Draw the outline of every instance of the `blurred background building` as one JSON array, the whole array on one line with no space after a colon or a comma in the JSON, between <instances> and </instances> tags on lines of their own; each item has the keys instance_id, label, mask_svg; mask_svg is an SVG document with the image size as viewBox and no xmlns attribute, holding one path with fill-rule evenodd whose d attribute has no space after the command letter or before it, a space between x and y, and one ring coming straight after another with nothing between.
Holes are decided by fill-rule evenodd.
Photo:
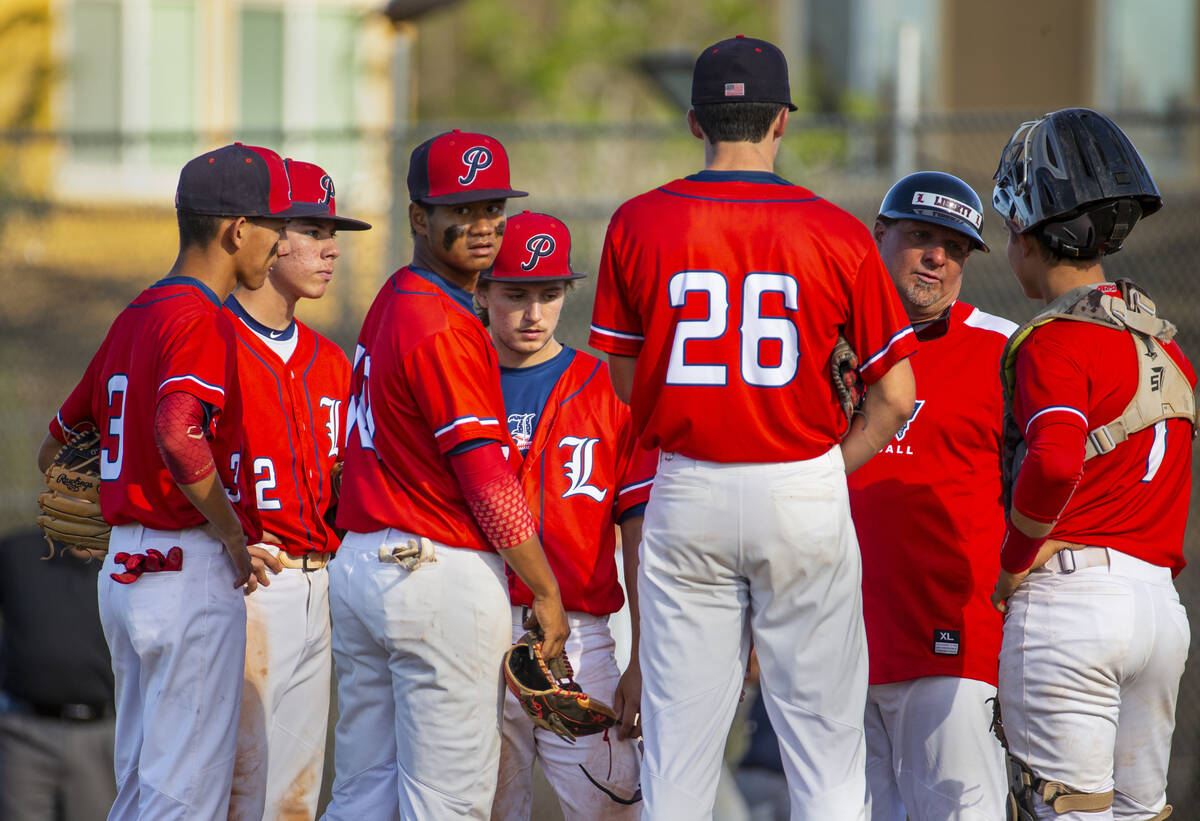
<instances>
[{"instance_id":1,"label":"blurred background building","mask_svg":"<svg viewBox=\"0 0 1200 821\"><path fill-rule=\"evenodd\" d=\"M963 176L987 201L1000 149L1019 122L1056 108L1078 105L1103 109L1129 132L1163 192L1167 207L1139 226L1108 271L1139 280L1180 327L1180 341L1200 358L1200 306L1193 274L1200 245L1200 0L525 0L521 4L483 0L0 0L0 279L0 531L32 521L39 478L32 463L47 422L76 380L120 307L170 266L176 246L172 197L179 168L190 156L234 140L269 145L284 155L319 162L334 175L340 210L373 222L376 230L343 238L335 283L323 301L301 305L301 316L351 351L362 316L382 281L410 256L405 179L411 147L451 127L486 131L504 141L513 163L513 184L534 194L512 206L555 213L573 229L578 269L594 273L608 218L622 200L702 165L701 149L683 126L692 62L700 47L737 32L779 42L790 60L797 104L778 164L779 172L870 221L889 183L910 170L937 169ZM973 256L965 276L963 298L1019 322L1034 313L1007 273L1002 226L989 209L983 231L996 253ZM1181 695L1171 790L1175 806L1200 803L1200 674L1192 664ZM568 301L562 328L567 343L586 347L589 284ZM1190 568L1177 581L1191 612L1200 614L1200 571ZM1189 529L1188 556L1200 560L1196 523Z\"/></svg>"}]
</instances>

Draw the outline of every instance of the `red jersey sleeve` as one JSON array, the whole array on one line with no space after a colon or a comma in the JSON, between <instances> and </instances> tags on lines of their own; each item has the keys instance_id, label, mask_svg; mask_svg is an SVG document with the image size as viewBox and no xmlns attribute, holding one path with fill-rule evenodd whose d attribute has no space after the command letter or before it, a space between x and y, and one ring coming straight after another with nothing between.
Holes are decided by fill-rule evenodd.
<instances>
[{"instance_id":1,"label":"red jersey sleeve","mask_svg":"<svg viewBox=\"0 0 1200 821\"><path fill-rule=\"evenodd\" d=\"M638 442L632 432L631 424L627 418L626 430L622 436L626 454L619 467L617 492L614 501L614 522L619 523L631 509L648 502L656 470L659 453L658 449L647 449Z\"/></svg>"},{"instance_id":2,"label":"red jersey sleeve","mask_svg":"<svg viewBox=\"0 0 1200 821\"><path fill-rule=\"evenodd\" d=\"M500 388L498 374L489 369L487 351L482 347L487 342L481 335L452 330L428 336L404 360L402 365L409 385L422 385L422 390L413 391L413 398L432 428L439 452L446 454L458 445L471 440L491 440L507 444L507 428L495 414Z\"/></svg>"},{"instance_id":3,"label":"red jersey sleeve","mask_svg":"<svg viewBox=\"0 0 1200 821\"><path fill-rule=\"evenodd\" d=\"M861 377L866 384L874 384L898 362L912 354L917 349L917 340L892 281L874 245L870 245L862 260L852 285L851 313L845 331L852 348L859 354Z\"/></svg>"},{"instance_id":4,"label":"red jersey sleeve","mask_svg":"<svg viewBox=\"0 0 1200 821\"><path fill-rule=\"evenodd\" d=\"M599 350L616 355L636 357L640 351L644 340L642 321L627 296L623 277L628 276L620 264L620 252L623 241L622 230L617 220L618 213L610 223L604 244L598 275L589 343Z\"/></svg>"},{"instance_id":5,"label":"red jersey sleeve","mask_svg":"<svg viewBox=\"0 0 1200 821\"><path fill-rule=\"evenodd\" d=\"M188 393L218 410L224 407L226 399L226 387L236 376L234 360L234 332L227 316L219 313L193 314L174 325L157 361L157 401L172 392L181 391Z\"/></svg>"},{"instance_id":6,"label":"red jersey sleeve","mask_svg":"<svg viewBox=\"0 0 1200 821\"><path fill-rule=\"evenodd\" d=\"M82 424L95 425L92 399L97 390L96 375L104 349L103 345L93 358L81 379L61 407L58 413L49 425L49 433L59 442L64 444Z\"/></svg>"}]
</instances>

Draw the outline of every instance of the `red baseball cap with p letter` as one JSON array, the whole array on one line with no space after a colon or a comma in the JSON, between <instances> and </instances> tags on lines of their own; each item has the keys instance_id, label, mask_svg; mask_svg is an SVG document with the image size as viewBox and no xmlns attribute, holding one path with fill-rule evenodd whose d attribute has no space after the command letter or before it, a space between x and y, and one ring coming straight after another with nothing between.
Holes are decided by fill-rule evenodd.
<instances>
[{"instance_id":1,"label":"red baseball cap with p letter","mask_svg":"<svg viewBox=\"0 0 1200 821\"><path fill-rule=\"evenodd\" d=\"M778 47L766 41L739 35L709 46L699 55L694 68L692 87L692 105L744 102L774 103L785 106L793 112L798 108L790 101L790 86L786 59Z\"/></svg>"},{"instance_id":2,"label":"red baseball cap with p letter","mask_svg":"<svg viewBox=\"0 0 1200 821\"><path fill-rule=\"evenodd\" d=\"M520 283L583 279L587 274L572 272L570 260L571 237L566 225L556 218L547 214L525 211L507 220L502 244L492 268L480 275L481 279L501 283L505 282Z\"/></svg>"},{"instance_id":3,"label":"red baseball cap with p letter","mask_svg":"<svg viewBox=\"0 0 1200 821\"><path fill-rule=\"evenodd\" d=\"M407 180L411 201L435 205L449 205L528 196L527 192L510 188L508 156L498 140L486 135L453 130L434 137L418 146L412 152Z\"/></svg>"},{"instance_id":4,"label":"red baseball cap with p letter","mask_svg":"<svg viewBox=\"0 0 1200 821\"><path fill-rule=\"evenodd\" d=\"M366 230L372 227L369 223L336 214L335 190L332 178L318 165L289 158L284 161L291 188L292 206L287 210L277 215L282 218L309 218L333 221L336 230Z\"/></svg>"},{"instance_id":5,"label":"red baseball cap with p letter","mask_svg":"<svg viewBox=\"0 0 1200 821\"><path fill-rule=\"evenodd\" d=\"M292 206L288 177L281 157L271 149L234 143L203 154L189 161L182 169L178 183L175 201L176 208L210 216L275 217Z\"/></svg>"}]
</instances>

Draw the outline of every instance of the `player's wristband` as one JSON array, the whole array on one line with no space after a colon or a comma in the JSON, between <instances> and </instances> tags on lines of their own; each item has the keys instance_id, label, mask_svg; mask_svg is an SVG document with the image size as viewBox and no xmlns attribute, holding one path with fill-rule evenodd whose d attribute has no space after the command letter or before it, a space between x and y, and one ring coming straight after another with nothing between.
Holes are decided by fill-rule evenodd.
<instances>
[{"instance_id":1,"label":"player's wristband","mask_svg":"<svg viewBox=\"0 0 1200 821\"><path fill-rule=\"evenodd\" d=\"M1004 570L1015 575L1027 571L1033 563L1041 547L1045 542L1048 536L1033 537L1026 535L1019 530L1010 522L1007 526L1005 538L1001 550L1001 565Z\"/></svg>"},{"instance_id":2,"label":"player's wristband","mask_svg":"<svg viewBox=\"0 0 1200 821\"><path fill-rule=\"evenodd\" d=\"M522 491L497 442L490 442L482 446L449 455L449 460L461 487L467 506L490 544L498 550L515 547L535 535L536 527Z\"/></svg>"}]
</instances>

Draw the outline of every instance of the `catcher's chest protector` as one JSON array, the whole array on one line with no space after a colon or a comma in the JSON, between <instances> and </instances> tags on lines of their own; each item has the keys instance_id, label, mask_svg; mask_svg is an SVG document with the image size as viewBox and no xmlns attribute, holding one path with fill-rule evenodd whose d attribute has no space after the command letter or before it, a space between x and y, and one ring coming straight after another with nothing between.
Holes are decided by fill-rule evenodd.
<instances>
[{"instance_id":1,"label":"catcher's chest protector","mask_svg":"<svg viewBox=\"0 0 1200 821\"><path fill-rule=\"evenodd\" d=\"M1095 285L1081 286L1062 295L1013 333L1003 351L1001 369L1004 400L1004 456L1002 463L1006 506L1011 506L1012 490L1025 450L1023 434L1014 417L1012 407L1015 389L1017 350L1035 328L1055 320L1081 321L1127 331L1138 355L1138 384L1133 398L1119 417L1088 431L1085 448L1085 460L1108 453L1135 433L1167 418L1185 418L1192 424L1194 436L1197 422L1195 398L1188 378L1174 359L1167 354L1162 343L1170 341L1177 331L1173 324L1157 317L1154 302L1133 281L1116 280L1121 295L1106 294Z\"/></svg>"}]
</instances>

